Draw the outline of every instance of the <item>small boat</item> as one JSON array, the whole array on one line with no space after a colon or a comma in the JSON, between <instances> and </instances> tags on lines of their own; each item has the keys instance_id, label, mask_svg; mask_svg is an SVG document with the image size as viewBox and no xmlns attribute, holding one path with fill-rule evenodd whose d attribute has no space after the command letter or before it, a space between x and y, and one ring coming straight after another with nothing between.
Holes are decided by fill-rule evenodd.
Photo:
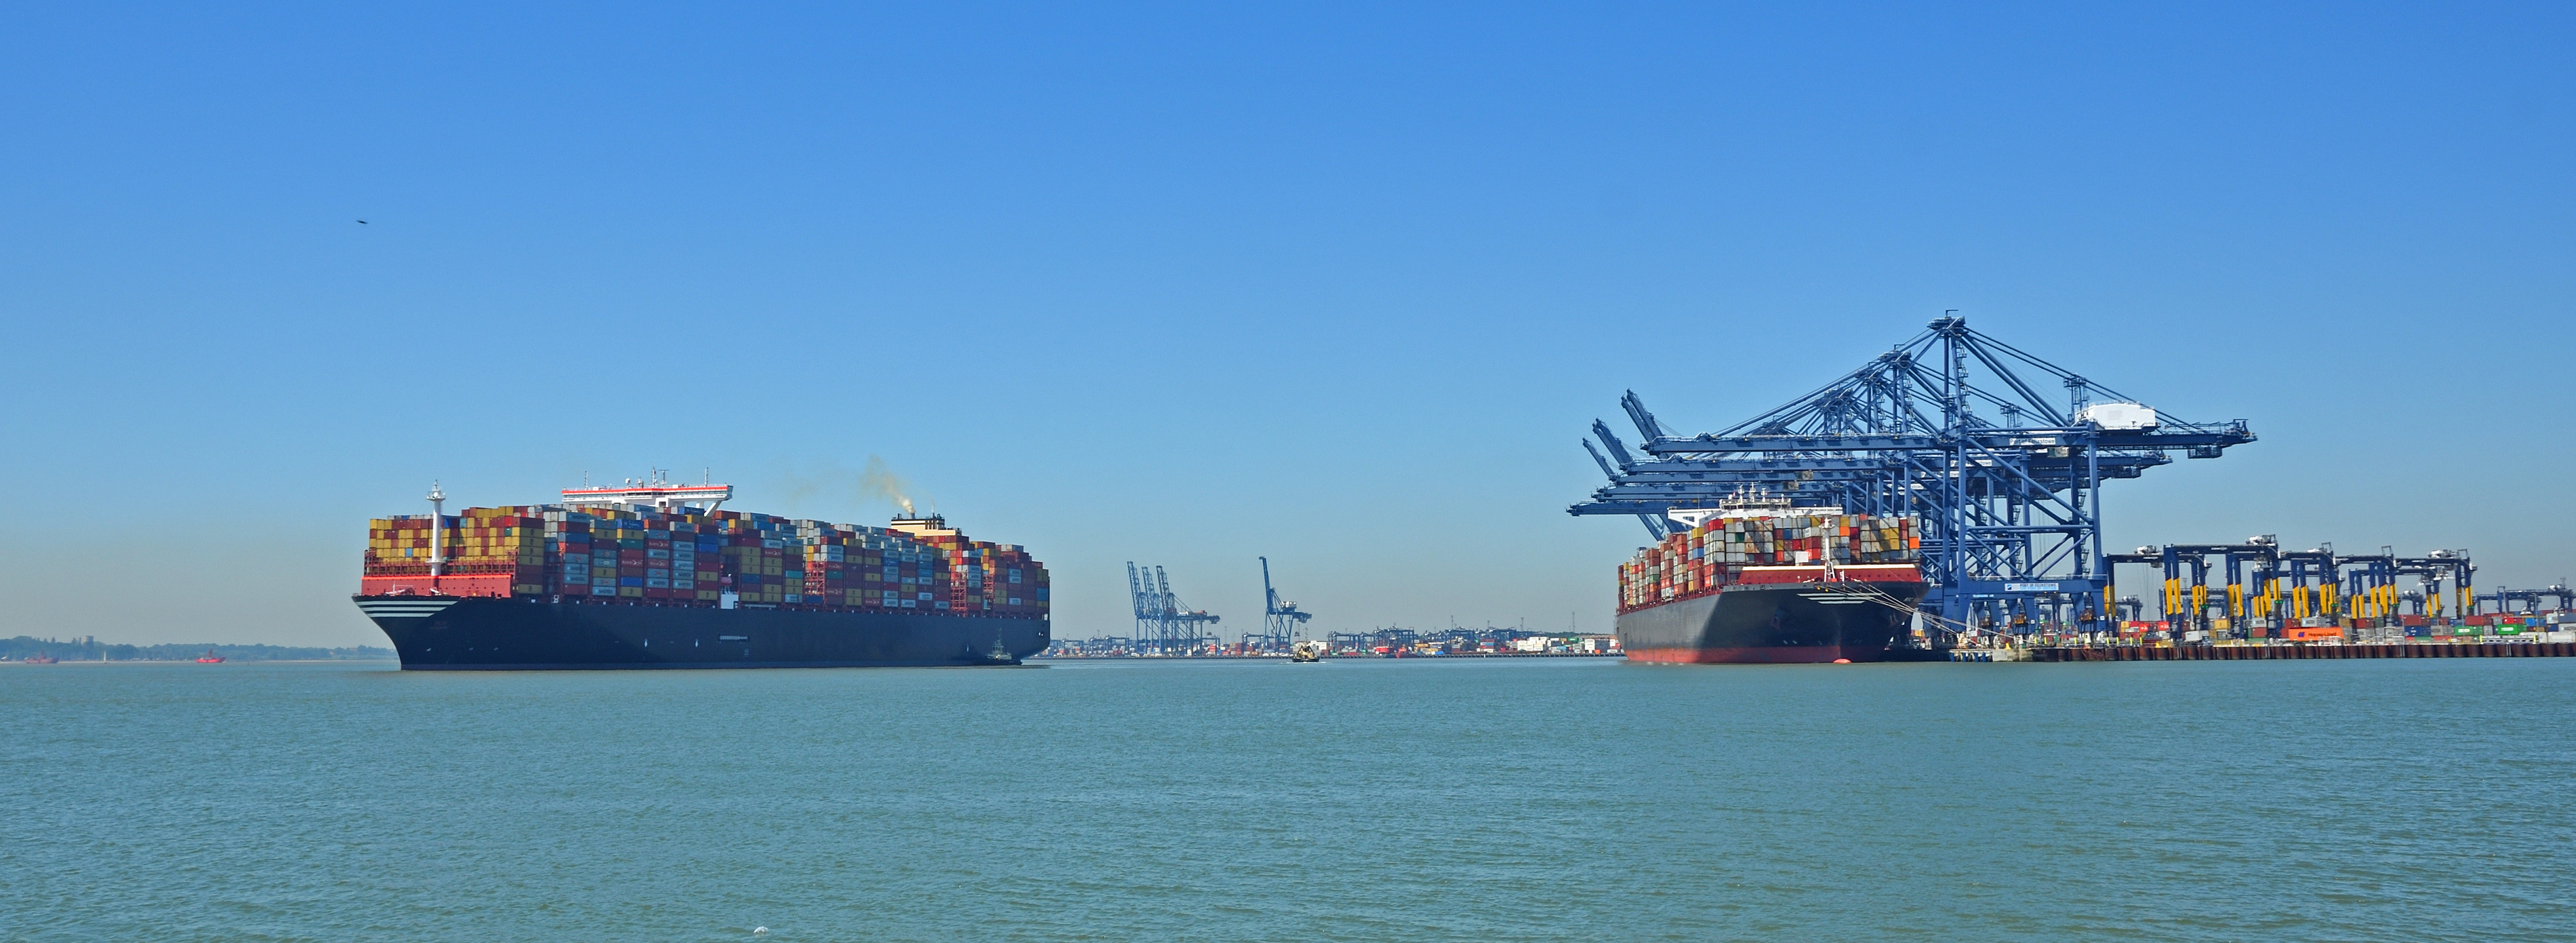
<instances>
[{"instance_id":1,"label":"small boat","mask_svg":"<svg viewBox=\"0 0 2576 943\"><path fill-rule=\"evenodd\" d=\"M217 655L211 647L205 655L196 659L196 662L202 664L215 664L224 662L225 659Z\"/></svg>"},{"instance_id":2,"label":"small boat","mask_svg":"<svg viewBox=\"0 0 2576 943\"><path fill-rule=\"evenodd\" d=\"M1326 649L1324 642L1308 640L1295 642L1290 648L1289 663L1319 663Z\"/></svg>"},{"instance_id":3,"label":"small boat","mask_svg":"<svg viewBox=\"0 0 2576 943\"><path fill-rule=\"evenodd\" d=\"M36 655L30 656L24 659L25 663L30 664L43 664L47 665L59 663L59 659L49 655L40 653Z\"/></svg>"}]
</instances>

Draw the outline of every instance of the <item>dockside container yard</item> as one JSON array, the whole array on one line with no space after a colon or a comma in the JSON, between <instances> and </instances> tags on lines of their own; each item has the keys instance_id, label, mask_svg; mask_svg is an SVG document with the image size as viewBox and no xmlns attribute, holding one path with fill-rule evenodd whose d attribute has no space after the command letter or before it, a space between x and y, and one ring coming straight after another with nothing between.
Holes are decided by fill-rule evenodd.
<instances>
[{"instance_id":1,"label":"dockside container yard","mask_svg":"<svg viewBox=\"0 0 2576 943\"><path fill-rule=\"evenodd\" d=\"M2286 658L2534 657L2576 654L2576 593L2556 584L2540 591L2477 587L2466 550L2344 552L2327 543L2297 550L2266 534L2226 543L2175 543L2115 553L2104 545L2105 486L2184 459L2215 459L2257 440L2246 421L2188 422L1945 317L1804 397L1711 433L1675 434L1631 391L1618 404L1636 428L1636 450L1599 420L1582 444L1609 483L1568 513L1633 518L1645 526L1650 542L1618 568L1615 603L1620 639L1631 658L1683 662L2248 660ZM2122 573L2146 567L2153 592L2122 596Z\"/></svg>"}]
</instances>

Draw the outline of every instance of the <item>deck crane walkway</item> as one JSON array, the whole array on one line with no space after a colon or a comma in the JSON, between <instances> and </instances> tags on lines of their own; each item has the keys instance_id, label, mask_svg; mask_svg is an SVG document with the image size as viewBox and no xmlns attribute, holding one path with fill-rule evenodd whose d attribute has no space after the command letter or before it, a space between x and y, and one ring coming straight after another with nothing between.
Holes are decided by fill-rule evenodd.
<instances>
[{"instance_id":1,"label":"deck crane walkway","mask_svg":"<svg viewBox=\"0 0 2576 943\"><path fill-rule=\"evenodd\" d=\"M1970 329L1961 317L1932 320L1924 332L1800 399L1714 433L1669 435L1632 390L1620 402L1642 438L1634 454L1600 421L1592 426L1601 448L1585 443L1611 480L1571 514L1638 516L1657 539L1668 531L1667 511L1714 506L1721 497L1746 485L1782 491L1800 506L1840 506L1851 514L1912 515L1920 522L1925 578L1934 585L1922 606L1953 624L2005 624L2045 607L2070 604L2112 615L2102 530L2100 485L2185 458L2215 458L2256 438L2244 422L2188 423ZM2063 389L2064 403L2041 395L2046 387Z\"/></svg>"},{"instance_id":2,"label":"deck crane walkway","mask_svg":"<svg viewBox=\"0 0 2576 943\"><path fill-rule=\"evenodd\" d=\"M1287 652L1293 644L1296 636L1312 615L1298 608L1294 602L1284 600L1272 585L1267 560L1260 556L1265 592L1265 623L1257 643L1268 651Z\"/></svg>"},{"instance_id":3,"label":"deck crane walkway","mask_svg":"<svg viewBox=\"0 0 2576 943\"><path fill-rule=\"evenodd\" d=\"M1160 565L1143 570L1131 561L1127 564L1136 621L1136 647L1141 652L1172 656L1189 654L1214 641L1211 629L1221 618L1202 610L1185 610L1169 588L1167 579Z\"/></svg>"}]
</instances>

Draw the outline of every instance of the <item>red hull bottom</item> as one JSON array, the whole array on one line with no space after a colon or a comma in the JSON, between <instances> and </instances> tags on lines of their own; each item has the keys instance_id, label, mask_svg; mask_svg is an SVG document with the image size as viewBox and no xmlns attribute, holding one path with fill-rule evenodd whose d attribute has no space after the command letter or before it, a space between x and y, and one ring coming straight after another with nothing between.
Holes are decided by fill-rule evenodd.
<instances>
[{"instance_id":1,"label":"red hull bottom","mask_svg":"<svg viewBox=\"0 0 2576 943\"><path fill-rule=\"evenodd\" d=\"M1797 664L1830 663L1839 659L1857 662L1881 660L1887 654L1885 649L1859 646L1767 646L1763 647L1628 649L1626 655L1628 660L1637 662L1681 664Z\"/></svg>"}]
</instances>

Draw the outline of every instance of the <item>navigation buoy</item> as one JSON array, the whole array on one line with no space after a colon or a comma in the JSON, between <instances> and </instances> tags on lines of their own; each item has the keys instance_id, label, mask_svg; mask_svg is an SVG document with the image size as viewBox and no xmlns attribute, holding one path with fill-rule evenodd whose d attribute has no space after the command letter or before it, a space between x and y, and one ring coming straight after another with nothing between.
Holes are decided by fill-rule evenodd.
<instances>
[{"instance_id":1,"label":"navigation buoy","mask_svg":"<svg viewBox=\"0 0 2576 943\"><path fill-rule=\"evenodd\" d=\"M1848 658L1837 658L1831 663L1836 664L1848 664L1852 663Z\"/></svg>"}]
</instances>

